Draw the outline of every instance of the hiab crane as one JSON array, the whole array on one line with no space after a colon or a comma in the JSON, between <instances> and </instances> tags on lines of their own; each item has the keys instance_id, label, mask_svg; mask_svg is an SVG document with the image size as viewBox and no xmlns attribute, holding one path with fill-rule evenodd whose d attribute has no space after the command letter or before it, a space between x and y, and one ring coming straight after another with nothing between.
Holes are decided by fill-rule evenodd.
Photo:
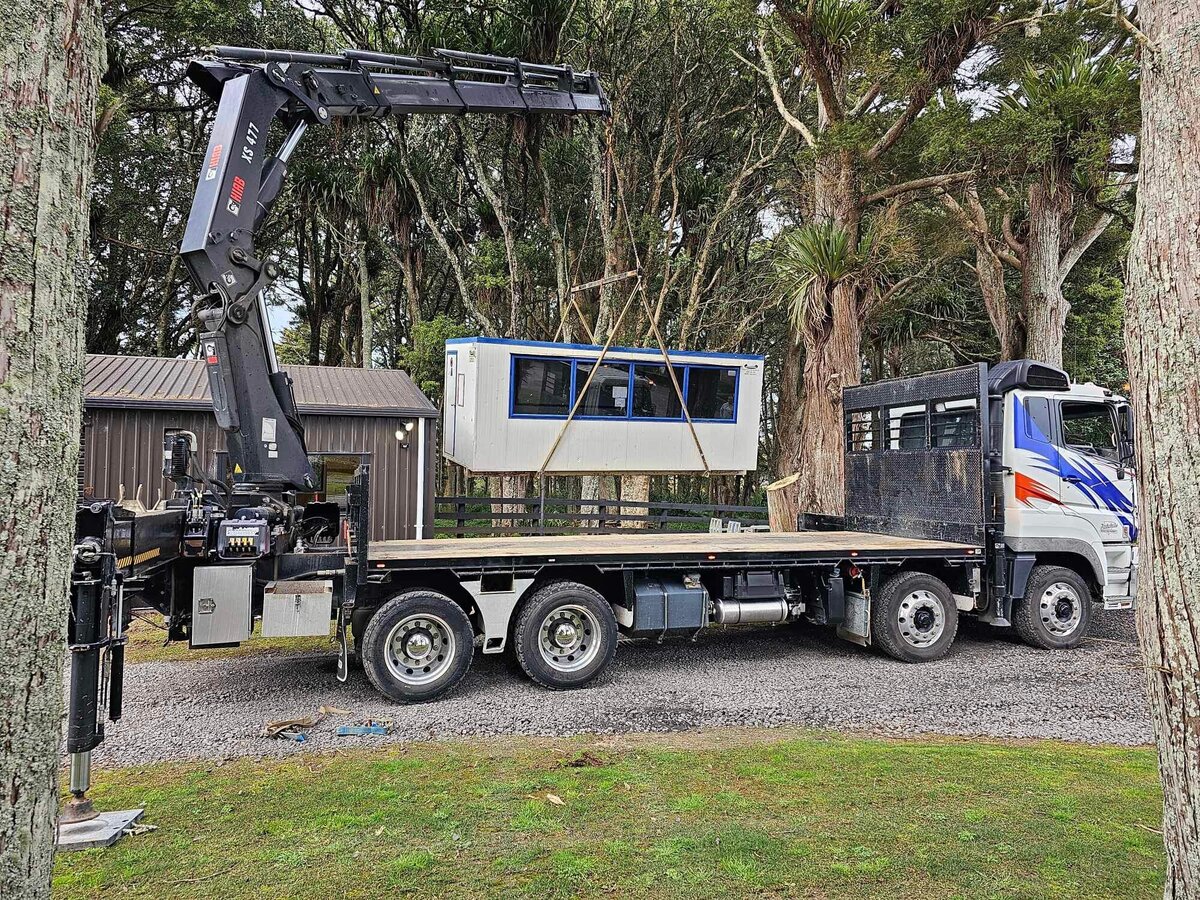
<instances>
[{"instance_id":1,"label":"hiab crane","mask_svg":"<svg viewBox=\"0 0 1200 900\"><path fill-rule=\"evenodd\" d=\"M133 602L154 607L165 615L170 638L189 637L194 644L236 642L239 628L215 627L206 641L196 641L197 619L227 620L230 595L247 625L271 580L340 569L347 553L329 552L340 514L336 504L300 501L317 486L288 375L278 366L263 293L281 274L275 262L261 258L254 242L283 189L288 163L308 128L341 120L474 113L575 116L608 114L608 101L595 73L483 54L438 50L433 58L350 50L328 54L217 46L210 57L191 62L186 73L218 106L179 252L197 290L194 308L217 423L225 431L232 483L201 473L194 436L176 432L164 442L164 474L176 487L164 509L133 513L108 500L82 502L78 512L68 641L72 655L67 741L72 799L63 821L80 821L95 817L86 797L91 751L104 739L100 710L107 702L109 719L120 719L125 631ZM356 496L365 504L368 466L364 464L355 485ZM319 552L306 554L305 536L323 535Z\"/></svg>"},{"instance_id":2,"label":"hiab crane","mask_svg":"<svg viewBox=\"0 0 1200 900\"><path fill-rule=\"evenodd\" d=\"M350 634L367 679L386 696L402 703L436 699L461 682L478 646L483 654L511 652L530 679L553 690L583 686L603 672L615 654L618 631L636 637L695 636L702 628L803 621L835 627L839 636L909 663L939 659L955 642L960 615L1014 629L1031 646L1066 649L1084 639L1093 604L1128 609L1137 590L1136 521L1129 408L1124 399L1092 384L1072 384L1064 372L1029 360L968 366L846 388L842 395L845 516L806 517L800 533L649 533L369 542L369 461L364 459L349 487L345 511L319 496L288 378L275 359L261 291L279 274L252 243L281 189L288 160L308 127L335 119L452 112L605 114L609 106L595 74L445 50L430 59L347 51L337 56L219 47L214 58L193 63L188 75L220 103L180 252L199 290L196 309L215 413L228 438L230 480L193 462L196 445L186 433L165 439L163 472L177 487L162 509L133 513L108 500L82 502L78 513L70 639L73 658L68 735L74 815L86 815L88 753L104 738L98 711L108 702L110 719L120 717L123 629L134 603L163 612L170 637L200 648L248 641L256 618L266 634L327 635L336 622L339 679L347 677ZM596 365L603 348L555 344L543 349L563 366ZM273 156L263 157L273 121L285 132ZM612 397L631 417L632 387ZM742 377L738 391L761 381Z\"/></svg>"}]
</instances>

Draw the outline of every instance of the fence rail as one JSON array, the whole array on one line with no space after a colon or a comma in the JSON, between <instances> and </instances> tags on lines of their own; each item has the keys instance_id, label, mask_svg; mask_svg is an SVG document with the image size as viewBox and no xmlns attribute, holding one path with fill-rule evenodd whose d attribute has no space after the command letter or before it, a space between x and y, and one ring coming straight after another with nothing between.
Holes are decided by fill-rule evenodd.
<instances>
[{"instance_id":1,"label":"fence rail","mask_svg":"<svg viewBox=\"0 0 1200 900\"><path fill-rule=\"evenodd\" d=\"M713 519L720 519L724 528L733 523L742 528L761 528L767 525L767 507L755 506L614 500L585 500L565 498L518 498L463 496L440 496L435 498L435 533L440 537L461 537L491 535L544 535L616 533L633 529L652 530L702 531L710 529ZM630 510L645 510L641 514Z\"/></svg>"}]
</instances>

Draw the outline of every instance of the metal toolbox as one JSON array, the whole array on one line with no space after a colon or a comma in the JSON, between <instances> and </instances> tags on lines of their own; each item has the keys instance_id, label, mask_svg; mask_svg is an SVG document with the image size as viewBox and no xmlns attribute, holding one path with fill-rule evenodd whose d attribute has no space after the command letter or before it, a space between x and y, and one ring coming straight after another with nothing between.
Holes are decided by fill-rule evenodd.
<instances>
[{"instance_id":1,"label":"metal toolbox","mask_svg":"<svg viewBox=\"0 0 1200 900\"><path fill-rule=\"evenodd\" d=\"M249 565L198 566L193 573L192 615L190 646L197 647L237 644L248 639L251 633L252 617L251 599L254 567Z\"/></svg>"},{"instance_id":2,"label":"metal toolbox","mask_svg":"<svg viewBox=\"0 0 1200 900\"><path fill-rule=\"evenodd\" d=\"M676 631L694 631L702 627L707 621L708 603L708 593L698 579L692 576L666 577L642 577L633 579L634 608L626 629L634 634L654 634Z\"/></svg>"},{"instance_id":3,"label":"metal toolbox","mask_svg":"<svg viewBox=\"0 0 1200 900\"><path fill-rule=\"evenodd\" d=\"M333 580L294 580L268 583L264 593L262 616L262 637L325 636L330 632L333 603Z\"/></svg>"}]
</instances>

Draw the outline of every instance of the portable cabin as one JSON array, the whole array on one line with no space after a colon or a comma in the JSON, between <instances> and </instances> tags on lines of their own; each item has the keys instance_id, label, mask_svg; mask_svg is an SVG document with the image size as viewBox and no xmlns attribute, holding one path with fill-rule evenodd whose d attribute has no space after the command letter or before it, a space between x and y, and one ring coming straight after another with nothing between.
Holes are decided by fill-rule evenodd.
<instances>
[{"instance_id":1,"label":"portable cabin","mask_svg":"<svg viewBox=\"0 0 1200 900\"><path fill-rule=\"evenodd\" d=\"M703 472L706 466L696 445L698 439L710 471L730 473L757 469L764 368L762 356L673 350L668 355L692 422L690 428L661 351L655 348L610 347L598 368L573 419L568 418L602 352L601 346L471 337L446 341L442 452L450 460L475 473L537 472L553 449L545 471L553 473L664 473Z\"/></svg>"}]
</instances>

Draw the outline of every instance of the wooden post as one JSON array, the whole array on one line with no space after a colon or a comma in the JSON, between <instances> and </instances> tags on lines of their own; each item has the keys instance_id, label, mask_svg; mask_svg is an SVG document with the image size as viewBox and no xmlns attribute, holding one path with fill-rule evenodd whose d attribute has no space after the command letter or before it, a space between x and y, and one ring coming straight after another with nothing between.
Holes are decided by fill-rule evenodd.
<instances>
[{"instance_id":1,"label":"wooden post","mask_svg":"<svg viewBox=\"0 0 1200 900\"><path fill-rule=\"evenodd\" d=\"M798 522L799 514L795 493L785 490L798 480L800 474L796 473L776 481L766 488L769 527L772 532L794 532L799 530Z\"/></svg>"}]
</instances>

